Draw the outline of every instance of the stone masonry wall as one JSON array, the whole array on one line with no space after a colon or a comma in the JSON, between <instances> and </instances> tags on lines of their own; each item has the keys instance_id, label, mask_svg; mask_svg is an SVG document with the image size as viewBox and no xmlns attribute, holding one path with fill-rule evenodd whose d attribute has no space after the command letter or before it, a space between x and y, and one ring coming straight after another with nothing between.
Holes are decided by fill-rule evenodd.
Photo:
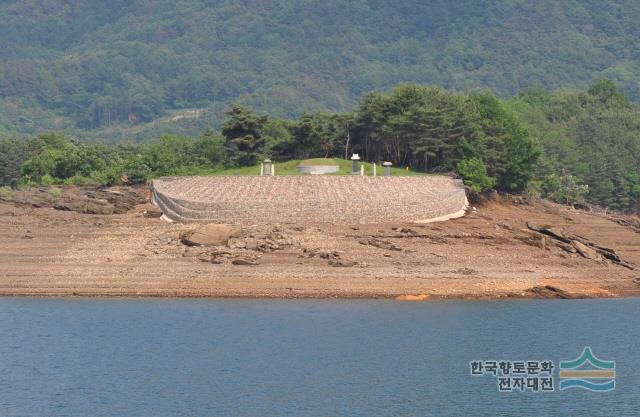
<instances>
[{"instance_id":1,"label":"stone masonry wall","mask_svg":"<svg viewBox=\"0 0 640 417\"><path fill-rule=\"evenodd\" d=\"M467 202L462 181L443 176L397 176L393 177L329 176L234 176L230 177L166 177L152 181L153 200L170 220L186 223L220 223L243 224L278 223L372 223L402 221L422 221L456 214L465 209Z\"/></svg>"}]
</instances>

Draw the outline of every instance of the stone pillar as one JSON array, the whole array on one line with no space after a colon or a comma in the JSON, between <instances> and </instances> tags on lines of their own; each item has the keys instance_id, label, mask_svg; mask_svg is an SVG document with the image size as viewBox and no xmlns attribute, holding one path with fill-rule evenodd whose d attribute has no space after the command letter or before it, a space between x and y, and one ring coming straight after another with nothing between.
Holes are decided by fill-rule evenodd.
<instances>
[{"instance_id":1,"label":"stone pillar","mask_svg":"<svg viewBox=\"0 0 640 417\"><path fill-rule=\"evenodd\" d=\"M354 153L352 157L351 156L352 164L352 172L353 174L357 174L360 173L360 162L359 164L360 159L359 154Z\"/></svg>"},{"instance_id":2,"label":"stone pillar","mask_svg":"<svg viewBox=\"0 0 640 417\"><path fill-rule=\"evenodd\" d=\"M262 162L261 167L261 176L268 175L272 175L273 167L272 161L270 159L266 159Z\"/></svg>"},{"instance_id":3,"label":"stone pillar","mask_svg":"<svg viewBox=\"0 0 640 417\"><path fill-rule=\"evenodd\" d=\"M387 161L382 164L384 168L384 176L391 176L391 169L392 163Z\"/></svg>"},{"instance_id":4,"label":"stone pillar","mask_svg":"<svg viewBox=\"0 0 640 417\"><path fill-rule=\"evenodd\" d=\"M377 165L374 161L373 166L373 176L376 177L377 175Z\"/></svg>"}]
</instances>

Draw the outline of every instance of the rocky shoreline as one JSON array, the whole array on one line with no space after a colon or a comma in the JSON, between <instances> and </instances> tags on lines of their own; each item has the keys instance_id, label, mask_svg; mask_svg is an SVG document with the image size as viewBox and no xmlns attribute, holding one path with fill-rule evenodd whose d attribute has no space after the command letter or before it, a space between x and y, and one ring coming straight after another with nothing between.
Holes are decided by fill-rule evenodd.
<instances>
[{"instance_id":1,"label":"rocky shoreline","mask_svg":"<svg viewBox=\"0 0 640 417\"><path fill-rule=\"evenodd\" d=\"M202 297L331 298L395 298L408 301L445 299L590 298L640 296L640 231L636 217L613 217L581 211L543 201L497 198L486 202L459 219L430 224L396 223L341 225L304 223L300 224L187 225L165 222L150 204L147 188L98 189L89 187L59 187L25 190L0 197L0 296Z\"/></svg>"}]
</instances>

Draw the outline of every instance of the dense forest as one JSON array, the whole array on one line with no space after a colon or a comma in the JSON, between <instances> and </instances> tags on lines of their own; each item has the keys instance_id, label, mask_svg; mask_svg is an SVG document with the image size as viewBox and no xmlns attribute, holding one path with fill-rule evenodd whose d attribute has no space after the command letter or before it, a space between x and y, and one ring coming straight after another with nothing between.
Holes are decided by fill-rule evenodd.
<instances>
[{"instance_id":1,"label":"dense forest","mask_svg":"<svg viewBox=\"0 0 640 417\"><path fill-rule=\"evenodd\" d=\"M271 118L240 104L233 104L228 108L220 131L208 130L195 138L167 135L143 144L108 145L74 140L59 134L47 134L24 138L0 137L0 185L79 184L130 184L165 175L211 174L224 167L250 166L267 157L280 161L318 157L347 157L355 151L371 162L391 161L394 165L420 172L450 172L462 177L471 190L478 192L493 189L510 193L534 193L562 203L592 203L627 212L640 212L640 110L609 79L594 82L587 91L569 90L549 92L541 88L527 88L511 99L501 99L488 92L465 94L447 91L438 87L401 84L388 93L372 92L362 96L356 109L350 112L304 112L296 119Z\"/></svg>"},{"instance_id":2,"label":"dense forest","mask_svg":"<svg viewBox=\"0 0 640 417\"><path fill-rule=\"evenodd\" d=\"M510 97L529 87L586 89L595 79L611 78L633 102L640 99L640 3L633 0L569 0L565 1L487 0L426 0L215 0L154 1L146 0L75 0L0 0L0 132L34 135L46 131L63 131L73 137L109 140L144 140L168 132L196 135L208 127L219 130L229 104L237 102L274 117L291 118L320 110L343 112L355 109L361 96L368 91L387 91L402 82L438 85L450 91L472 92L490 90L499 97ZM532 106L531 97L523 99L520 107ZM382 151L372 145L367 151L377 154ZM437 160L425 160L425 165L438 164Z\"/></svg>"}]
</instances>

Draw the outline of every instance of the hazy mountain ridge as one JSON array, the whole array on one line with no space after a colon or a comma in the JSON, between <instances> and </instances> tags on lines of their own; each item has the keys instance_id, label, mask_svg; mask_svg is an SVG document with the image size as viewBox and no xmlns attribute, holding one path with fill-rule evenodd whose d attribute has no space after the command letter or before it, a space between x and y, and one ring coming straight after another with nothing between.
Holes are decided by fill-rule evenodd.
<instances>
[{"instance_id":1,"label":"hazy mountain ridge","mask_svg":"<svg viewBox=\"0 0 640 417\"><path fill-rule=\"evenodd\" d=\"M110 1L82 0L69 3L57 0L0 1L0 33L4 34L0 57L0 131L31 133L45 130L118 129L142 125L167 115L171 110L201 108L213 116L197 121L194 130L217 124L218 117L231 101L243 102L275 116L286 117L317 109L350 110L364 91L387 89L402 81L436 84L454 90L488 89L507 97L532 84L551 88L583 88L602 76L615 80L632 99L640 98L638 64L640 60L640 5L632 1L571 1L560 3L548 0L532 3L520 0L447 2L330 0L326 1L257 0L235 1ZM142 131L157 132L157 124Z\"/></svg>"}]
</instances>

